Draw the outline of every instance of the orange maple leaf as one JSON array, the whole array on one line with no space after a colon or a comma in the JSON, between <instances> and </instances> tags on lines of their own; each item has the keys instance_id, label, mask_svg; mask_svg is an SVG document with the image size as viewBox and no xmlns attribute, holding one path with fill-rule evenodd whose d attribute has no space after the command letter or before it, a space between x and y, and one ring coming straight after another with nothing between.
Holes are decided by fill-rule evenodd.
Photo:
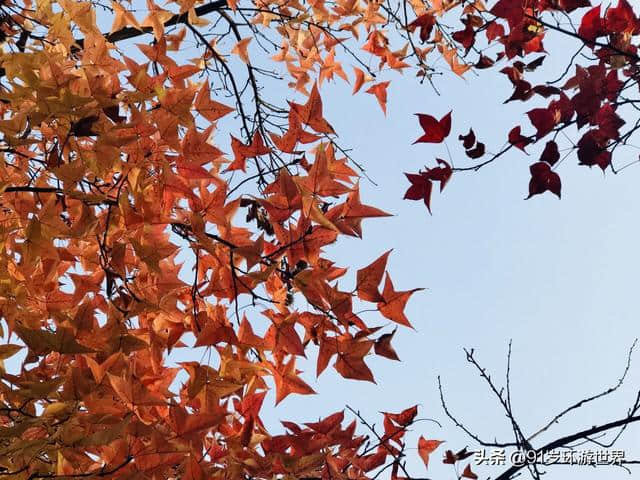
<instances>
[{"instance_id":1,"label":"orange maple leaf","mask_svg":"<svg viewBox=\"0 0 640 480\"><path fill-rule=\"evenodd\" d=\"M426 440L422 435L418 442L418 452L426 467L428 467L429 459L430 455L443 443L443 441L437 440Z\"/></svg>"},{"instance_id":2,"label":"orange maple leaf","mask_svg":"<svg viewBox=\"0 0 640 480\"><path fill-rule=\"evenodd\" d=\"M374 302L383 302L384 299L377 289L382 279L386 266L388 257L391 252L390 249L369 265L357 271L357 280L356 287L358 296L363 300Z\"/></svg>"},{"instance_id":3,"label":"orange maple leaf","mask_svg":"<svg viewBox=\"0 0 640 480\"><path fill-rule=\"evenodd\" d=\"M367 90L366 89L366 93L373 94L376 98L379 104L385 115L386 115L387 92L387 88L391 81L386 81L374 85Z\"/></svg>"},{"instance_id":4,"label":"orange maple leaf","mask_svg":"<svg viewBox=\"0 0 640 480\"><path fill-rule=\"evenodd\" d=\"M306 104L302 105L291 102L289 104L301 123L309 126L319 133L331 134L335 133L333 128L323 117L323 109L322 102L317 85L315 83Z\"/></svg>"},{"instance_id":5,"label":"orange maple leaf","mask_svg":"<svg viewBox=\"0 0 640 480\"><path fill-rule=\"evenodd\" d=\"M290 394L295 393L304 395L315 394L315 391L297 375L301 372L295 369L296 356L292 356L286 364L276 367L271 364L269 366L273 373L276 387L276 404L278 404Z\"/></svg>"},{"instance_id":6,"label":"orange maple leaf","mask_svg":"<svg viewBox=\"0 0 640 480\"><path fill-rule=\"evenodd\" d=\"M253 37L248 37L238 41L231 51L231 53L239 56L244 63L249 64L248 46L251 41Z\"/></svg>"},{"instance_id":7,"label":"orange maple leaf","mask_svg":"<svg viewBox=\"0 0 640 480\"><path fill-rule=\"evenodd\" d=\"M194 107L195 105L196 110L208 120L213 122L233 111L234 109L221 103L215 101L210 98L210 90L208 81L205 81L202 86L196 97Z\"/></svg>"},{"instance_id":8,"label":"orange maple leaf","mask_svg":"<svg viewBox=\"0 0 640 480\"><path fill-rule=\"evenodd\" d=\"M384 301L377 304L378 305L378 309L383 316L399 324L413 328L410 323L404 312L404 309L411 295L417 291L423 290L422 288L418 288L407 291L395 291L389 274L387 274L382 295L384 299Z\"/></svg>"}]
</instances>

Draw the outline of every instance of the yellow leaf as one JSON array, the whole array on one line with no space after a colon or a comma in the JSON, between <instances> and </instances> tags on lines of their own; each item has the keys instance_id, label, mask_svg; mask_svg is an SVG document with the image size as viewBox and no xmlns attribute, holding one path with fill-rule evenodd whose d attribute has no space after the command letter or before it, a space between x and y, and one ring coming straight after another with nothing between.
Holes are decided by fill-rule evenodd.
<instances>
[{"instance_id":1,"label":"yellow leaf","mask_svg":"<svg viewBox=\"0 0 640 480\"><path fill-rule=\"evenodd\" d=\"M111 33L126 27L131 26L138 29L142 29L140 25L136 19L130 11L125 9L119 1L117 2L112 0L112 7L115 13L115 17L111 29Z\"/></svg>"},{"instance_id":2,"label":"yellow leaf","mask_svg":"<svg viewBox=\"0 0 640 480\"><path fill-rule=\"evenodd\" d=\"M148 26L152 27L154 35L157 41L160 41L164 35L164 23L170 19L174 15L170 12L160 8L151 0L147 0L147 9L149 10L149 14L143 21L141 25L144 27Z\"/></svg>"},{"instance_id":3,"label":"yellow leaf","mask_svg":"<svg viewBox=\"0 0 640 480\"><path fill-rule=\"evenodd\" d=\"M43 412L43 416L57 416L62 413L68 410L70 406L64 402L55 402L48 405Z\"/></svg>"}]
</instances>

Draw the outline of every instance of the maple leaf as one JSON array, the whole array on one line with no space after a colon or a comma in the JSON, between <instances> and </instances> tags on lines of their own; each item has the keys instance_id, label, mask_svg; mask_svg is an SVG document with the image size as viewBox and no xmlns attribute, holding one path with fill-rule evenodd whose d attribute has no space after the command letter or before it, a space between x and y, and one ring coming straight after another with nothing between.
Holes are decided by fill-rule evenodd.
<instances>
[{"instance_id":1,"label":"maple leaf","mask_svg":"<svg viewBox=\"0 0 640 480\"><path fill-rule=\"evenodd\" d=\"M475 134L471 128L470 131L466 136L460 135L458 140L461 140L466 151L465 152L469 158L476 159L484 155L485 151L485 145L481 142L477 142Z\"/></svg>"},{"instance_id":2,"label":"maple leaf","mask_svg":"<svg viewBox=\"0 0 640 480\"><path fill-rule=\"evenodd\" d=\"M437 440L428 440L421 436L418 441L418 452L426 467L428 467L429 459L430 455L443 443L443 441Z\"/></svg>"},{"instance_id":3,"label":"maple leaf","mask_svg":"<svg viewBox=\"0 0 640 480\"><path fill-rule=\"evenodd\" d=\"M131 407L148 406L165 406L166 402L160 393L151 391L140 382L136 382L130 375L123 375L119 376L106 373L110 384L114 391L124 403Z\"/></svg>"},{"instance_id":4,"label":"maple leaf","mask_svg":"<svg viewBox=\"0 0 640 480\"><path fill-rule=\"evenodd\" d=\"M436 22L434 15L428 12L421 15L409 24L407 28L410 32L414 32L418 27L420 31L419 36L421 41L425 43L430 36L434 26Z\"/></svg>"},{"instance_id":5,"label":"maple leaf","mask_svg":"<svg viewBox=\"0 0 640 480\"><path fill-rule=\"evenodd\" d=\"M467 150L471 149L475 144L476 142L476 137L473 131L473 129L470 129L469 133L466 135L459 135L459 141L460 139L463 143L463 147Z\"/></svg>"},{"instance_id":6,"label":"maple leaf","mask_svg":"<svg viewBox=\"0 0 640 480\"><path fill-rule=\"evenodd\" d=\"M292 356L290 360L284 365L276 367L270 364L269 368L273 371L276 389L276 404L278 404L288 396L293 393L305 395L311 394L315 394L314 390L297 375L301 372L295 369L295 363L296 357Z\"/></svg>"},{"instance_id":7,"label":"maple leaf","mask_svg":"<svg viewBox=\"0 0 640 480\"><path fill-rule=\"evenodd\" d=\"M391 344L394 334L395 336L396 329L394 329L393 332L381 335L375 342L374 347L374 352L378 355L393 360L400 360L395 350Z\"/></svg>"},{"instance_id":8,"label":"maple leaf","mask_svg":"<svg viewBox=\"0 0 640 480\"><path fill-rule=\"evenodd\" d=\"M527 114L531 122L537 130L536 134L538 139L542 138L553 130L559 118L555 111L547 108L537 108L528 112Z\"/></svg>"},{"instance_id":9,"label":"maple leaf","mask_svg":"<svg viewBox=\"0 0 640 480\"><path fill-rule=\"evenodd\" d=\"M615 112L614 108L611 104L607 103L600 108L595 116L595 120L601 133L609 138L614 139L619 138L619 130L626 122L620 118L620 116Z\"/></svg>"},{"instance_id":10,"label":"maple leaf","mask_svg":"<svg viewBox=\"0 0 640 480\"><path fill-rule=\"evenodd\" d=\"M438 43L438 48L441 52L444 58L449 65L452 71L457 75L461 77L471 68L471 65L460 62L460 57L458 56L458 52L456 48L450 47L446 44Z\"/></svg>"},{"instance_id":11,"label":"maple leaf","mask_svg":"<svg viewBox=\"0 0 640 480\"><path fill-rule=\"evenodd\" d=\"M334 211L329 210L328 215L336 214L340 216L340 221L335 222L340 231L348 235L354 235L362 238L362 229L361 224L363 219L389 216L389 214L377 208L367 205L361 203L359 186L357 185L348 196L347 201L341 206L337 206Z\"/></svg>"},{"instance_id":12,"label":"maple leaf","mask_svg":"<svg viewBox=\"0 0 640 480\"><path fill-rule=\"evenodd\" d=\"M541 156L540 161L545 162L552 166L560 159L560 154L557 145L555 141L549 141L546 145Z\"/></svg>"},{"instance_id":13,"label":"maple leaf","mask_svg":"<svg viewBox=\"0 0 640 480\"><path fill-rule=\"evenodd\" d=\"M236 403L236 410L242 417L247 418L258 418L265 397L268 391L263 391L245 395L242 400Z\"/></svg>"},{"instance_id":14,"label":"maple leaf","mask_svg":"<svg viewBox=\"0 0 640 480\"><path fill-rule=\"evenodd\" d=\"M464 470L461 476L464 478L472 479L473 480L477 480L478 478L478 476L474 473L472 471L470 465L467 465Z\"/></svg>"},{"instance_id":15,"label":"maple leaf","mask_svg":"<svg viewBox=\"0 0 640 480\"><path fill-rule=\"evenodd\" d=\"M404 312L406 304L412 294L423 289L422 288L418 288L406 291L395 291L392 281L388 273L387 274L382 295L384 300L383 302L378 303L378 309L384 317L399 324L413 328L409 322Z\"/></svg>"},{"instance_id":16,"label":"maple leaf","mask_svg":"<svg viewBox=\"0 0 640 480\"><path fill-rule=\"evenodd\" d=\"M603 171L611 164L611 152L606 149L606 139L599 130L588 130L577 143L578 149L577 153L580 164L590 166L598 165Z\"/></svg>"},{"instance_id":17,"label":"maple leaf","mask_svg":"<svg viewBox=\"0 0 640 480\"><path fill-rule=\"evenodd\" d=\"M505 30L503 26L495 21L491 21L487 26L486 31L487 41L491 42L497 38L501 37L505 35Z\"/></svg>"},{"instance_id":18,"label":"maple leaf","mask_svg":"<svg viewBox=\"0 0 640 480\"><path fill-rule=\"evenodd\" d=\"M605 17L604 26L605 29L610 32L632 34L637 32L640 26L638 18L635 14L632 7L627 0L619 0L618 5L614 7L607 8Z\"/></svg>"},{"instance_id":19,"label":"maple leaf","mask_svg":"<svg viewBox=\"0 0 640 480\"><path fill-rule=\"evenodd\" d=\"M443 463L445 464L449 464L454 465L457 461L457 459L455 455L452 450L447 450L445 453L445 458L444 456Z\"/></svg>"},{"instance_id":20,"label":"maple leaf","mask_svg":"<svg viewBox=\"0 0 640 480\"><path fill-rule=\"evenodd\" d=\"M366 93L373 94L376 98L384 114L386 115L387 91L387 89L390 83L389 81L385 81L387 82L382 82L374 85L367 90L366 89Z\"/></svg>"},{"instance_id":21,"label":"maple leaf","mask_svg":"<svg viewBox=\"0 0 640 480\"><path fill-rule=\"evenodd\" d=\"M367 74L359 68L354 67L355 80L353 89L351 94L356 94L362 87L365 82L373 81L373 77Z\"/></svg>"},{"instance_id":22,"label":"maple leaf","mask_svg":"<svg viewBox=\"0 0 640 480\"><path fill-rule=\"evenodd\" d=\"M373 374L364 361L364 356L368 354L373 345L373 341L366 340L362 341L358 341L354 339L348 339L338 341L339 346L337 352L337 359L334 366L336 370L345 378L368 381L375 383Z\"/></svg>"},{"instance_id":23,"label":"maple leaf","mask_svg":"<svg viewBox=\"0 0 640 480\"><path fill-rule=\"evenodd\" d=\"M342 68L341 63L335 60L335 49L331 49L328 54L325 58L321 67L318 80L318 84L321 85L324 80L333 80L334 75L337 75L341 78L346 82L349 82L346 75Z\"/></svg>"},{"instance_id":24,"label":"maple leaf","mask_svg":"<svg viewBox=\"0 0 640 480\"><path fill-rule=\"evenodd\" d=\"M561 190L561 183L559 175L551 170L551 167L548 163L540 161L530 166L531 178L529 185L529 195L527 199L532 197L534 195L540 194L546 191L550 191L555 194L560 198Z\"/></svg>"},{"instance_id":25,"label":"maple leaf","mask_svg":"<svg viewBox=\"0 0 640 480\"><path fill-rule=\"evenodd\" d=\"M272 150L267 146L266 146L260 132L256 131L253 136L251 143L248 145L243 144L240 140L232 136L232 149L235 156L234 161L227 166L226 170L228 171L239 170L246 171L246 160L249 158L254 158L263 155L269 154Z\"/></svg>"},{"instance_id":26,"label":"maple leaf","mask_svg":"<svg viewBox=\"0 0 640 480\"><path fill-rule=\"evenodd\" d=\"M366 455L358 460L356 465L364 471L367 472L371 471L383 465L384 465L388 452L381 450L373 454Z\"/></svg>"},{"instance_id":27,"label":"maple leaf","mask_svg":"<svg viewBox=\"0 0 640 480\"><path fill-rule=\"evenodd\" d=\"M147 10L150 12L140 25L143 27L152 26L154 36L157 41L161 41L164 35L164 23L168 21L173 16L171 12L158 7L153 0L146 0Z\"/></svg>"},{"instance_id":28,"label":"maple leaf","mask_svg":"<svg viewBox=\"0 0 640 480\"><path fill-rule=\"evenodd\" d=\"M252 39L252 37L248 37L238 41L231 51L231 53L238 55L244 63L249 64L248 46Z\"/></svg>"},{"instance_id":29,"label":"maple leaf","mask_svg":"<svg viewBox=\"0 0 640 480\"><path fill-rule=\"evenodd\" d=\"M522 0L499 0L490 11L491 14L497 17L503 18L507 20L512 29L516 25L520 24L524 16L524 6Z\"/></svg>"},{"instance_id":30,"label":"maple leaf","mask_svg":"<svg viewBox=\"0 0 640 480\"><path fill-rule=\"evenodd\" d=\"M389 420L401 427L405 427L411 424L414 420L417 415L418 411L417 405L413 406L405 409L399 413L396 414L387 412L383 412L385 419Z\"/></svg>"},{"instance_id":31,"label":"maple leaf","mask_svg":"<svg viewBox=\"0 0 640 480\"><path fill-rule=\"evenodd\" d=\"M599 5L590 10L588 13L583 16L580 26L578 30L578 35L588 40L593 41L598 37L604 35L605 31L604 32L601 16L600 17L601 6Z\"/></svg>"},{"instance_id":32,"label":"maple leaf","mask_svg":"<svg viewBox=\"0 0 640 480\"><path fill-rule=\"evenodd\" d=\"M465 151L466 155L470 158L475 159L482 157L485 153L486 149L485 144L481 142L477 142L476 146L472 149Z\"/></svg>"},{"instance_id":33,"label":"maple leaf","mask_svg":"<svg viewBox=\"0 0 640 480\"><path fill-rule=\"evenodd\" d=\"M304 356L305 349L295 329L296 316L283 317L269 310L262 312L271 319L272 323L269 327L264 337L265 343L274 351L280 351L299 356Z\"/></svg>"},{"instance_id":34,"label":"maple leaf","mask_svg":"<svg viewBox=\"0 0 640 480\"><path fill-rule=\"evenodd\" d=\"M133 26L134 28L141 29L141 26L131 12L123 7L119 2L113 1L112 0L111 5L115 12L115 15L111 29L111 33L121 29L128 26Z\"/></svg>"},{"instance_id":35,"label":"maple leaf","mask_svg":"<svg viewBox=\"0 0 640 480\"><path fill-rule=\"evenodd\" d=\"M306 104L302 105L291 102L289 102L293 113L296 115L301 124L307 125L319 133L323 133L330 134L335 133L333 128L331 126L323 117L323 109L322 102L317 85L315 83Z\"/></svg>"},{"instance_id":36,"label":"maple leaf","mask_svg":"<svg viewBox=\"0 0 640 480\"><path fill-rule=\"evenodd\" d=\"M213 122L221 118L234 110L234 109L216 101L211 100L210 95L210 90L208 82L204 82L199 92L196 97L194 106L198 112L211 122Z\"/></svg>"},{"instance_id":37,"label":"maple leaf","mask_svg":"<svg viewBox=\"0 0 640 480\"><path fill-rule=\"evenodd\" d=\"M525 147L531 143L533 143L533 140L527 137L524 137L521 133L521 127L517 126L512 129L509 133L508 137L508 141L517 148L521 150L526 152Z\"/></svg>"},{"instance_id":38,"label":"maple leaf","mask_svg":"<svg viewBox=\"0 0 640 480\"><path fill-rule=\"evenodd\" d=\"M430 200L432 188L432 182L436 181L440 183L440 191L442 191L452 176L452 170L450 165L445 161L441 159L436 159L439 166L425 169L424 171L418 174L405 174L411 183L411 185L405 194L404 198L412 200L423 200L430 214L431 213L430 204Z\"/></svg>"},{"instance_id":39,"label":"maple leaf","mask_svg":"<svg viewBox=\"0 0 640 480\"><path fill-rule=\"evenodd\" d=\"M305 425L311 429L316 432L324 435L328 435L332 432L338 429L344 419L344 411L340 411L333 414L317 422L305 423Z\"/></svg>"},{"instance_id":40,"label":"maple leaf","mask_svg":"<svg viewBox=\"0 0 640 480\"><path fill-rule=\"evenodd\" d=\"M372 302L382 302L384 299L378 290L378 286L382 280L385 271L387 260L391 250L389 250L368 266L357 271L357 280L356 287L358 295L361 299Z\"/></svg>"},{"instance_id":41,"label":"maple leaf","mask_svg":"<svg viewBox=\"0 0 640 480\"><path fill-rule=\"evenodd\" d=\"M429 212L431 213L430 202L432 187L431 180L424 175L420 174L415 174L405 173L405 175L411 184L408 190L405 192L404 199L415 200L423 200Z\"/></svg>"},{"instance_id":42,"label":"maple leaf","mask_svg":"<svg viewBox=\"0 0 640 480\"><path fill-rule=\"evenodd\" d=\"M475 37L476 33L474 29L471 21L467 20L466 23L465 29L457 31L452 34L452 38L463 46L467 52L474 45L475 41Z\"/></svg>"},{"instance_id":43,"label":"maple leaf","mask_svg":"<svg viewBox=\"0 0 640 480\"><path fill-rule=\"evenodd\" d=\"M451 111L439 120L430 115L424 114L415 114L418 116L420 125L424 131L423 135L417 139L414 143L441 143L449 135L451 128Z\"/></svg>"}]
</instances>

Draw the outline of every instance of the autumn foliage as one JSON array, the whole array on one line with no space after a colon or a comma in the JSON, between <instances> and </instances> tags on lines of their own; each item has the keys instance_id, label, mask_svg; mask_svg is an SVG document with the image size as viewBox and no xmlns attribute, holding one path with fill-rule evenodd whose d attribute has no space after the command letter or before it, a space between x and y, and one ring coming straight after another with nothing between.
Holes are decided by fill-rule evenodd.
<instances>
[{"instance_id":1,"label":"autumn foliage","mask_svg":"<svg viewBox=\"0 0 640 480\"><path fill-rule=\"evenodd\" d=\"M395 330L381 330L382 321L411 326L403 310L414 290L398 291L385 269L389 252L356 272L356 284L337 283L348 271L323 255L323 249L345 236L362 237L362 220L388 214L360 200L357 173L337 147L334 129L324 117L319 84L346 75L334 57L338 42L334 26L352 17L340 30L356 34L361 26L373 33L366 46L385 62L400 62L373 28L383 19L375 10L347 2L330 10L320 4L307 19L291 17L302 7L272 4L273 14L254 9L250 33L262 28L282 37L282 50L272 59L290 71L290 86L277 107L267 103L258 89L259 73L249 49L253 36L238 38L225 51L209 36L207 13L214 13L240 35L236 18L246 14L235 2L197 5L194 1L174 2L170 10L148 1L145 19L134 15L135 5L113 2L106 11L91 2L3 2L2 110L1 229L0 308L3 334L10 342L0 347L3 361L23 352L17 375L0 369L0 473L23 479L84 476L119 478L262 478L285 477L364 478L403 449L402 437L418 410L385 416L385 437L372 444L356 431L356 419L344 424L342 412L302 425L286 422L282 432L268 432L260 419L267 390L274 388L276 404L291 396L315 393L295 365L298 358L316 354L316 376L330 366L345 378L375 381L365 359L369 354L398 359L391 342ZM175 349L206 347L204 359L169 365L168 355ZM200 56L191 60L181 52L186 38L199 42ZM355 303L366 302L379 312L378 318L360 318ZM385 107L384 83L368 89ZM319 76L313 74L316 63L324 65ZM369 78L359 69L360 85ZM106 17L113 24L103 32ZM125 43L139 37L142 44Z\"/></svg>"},{"instance_id":2,"label":"autumn foliage","mask_svg":"<svg viewBox=\"0 0 640 480\"><path fill-rule=\"evenodd\" d=\"M382 415L383 432L357 432L358 412L314 415L305 425L283 421L284 431L268 432L261 419L266 393L274 388L276 402L314 392L295 362L302 357L315 358L317 376L330 367L347 379L375 381L366 359L370 354L398 360L392 341L397 325L412 327L404 309L415 289L399 290L387 269L388 251L367 265L336 265L323 251L346 236L363 237L362 220L389 215L359 197L359 166L348 157L323 109L322 84L338 79L352 83L354 94L369 96L385 113L394 75L407 71L429 84L435 80L431 58L443 58L455 75L499 67L514 89L507 101L527 102L542 97L549 104L527 111L528 119L505 134L506 146L493 154L468 125L458 127L458 112L419 113L419 144L445 142L455 126L463 155L478 163L463 167L441 158L408 178L407 199L424 201L428 210L434 182L441 191L456 172L475 170L514 150L529 151L540 143L542 153L531 165L528 198L548 191L560 196L561 180L555 168L574 150L581 164L614 170L613 152L627 143L638 127L625 130L619 109L639 102L624 92L637 90L637 49L632 42L640 31L640 20L626 1L610 7L591 7L587 0L500 0L487 6L481 1L402 1L399 10L379 1L216 1L174 0L162 6L153 2L6 1L0 2L1 73L0 272L1 361L19 365L16 373L0 365L0 474L19 479L56 478L370 478L386 467L393 478L406 477L404 434L417 418L417 407ZM576 65L563 81L533 85L526 76L543 65L547 31L566 35L594 57L589 65ZM175 350L205 346L208 353L202 360L169 364L168 356ZM471 453L446 451L443 462L462 465L459 478L477 478L466 461ZM441 442L421 437L416 452L426 465ZM578 31L564 29L553 19L561 11L577 18ZM561 148L558 136L572 127L576 143ZM443 19L459 20L453 32ZM363 304L377 313L357 314Z\"/></svg>"},{"instance_id":3,"label":"autumn foliage","mask_svg":"<svg viewBox=\"0 0 640 480\"><path fill-rule=\"evenodd\" d=\"M453 166L439 159L437 168L427 167L417 174L407 174L411 184L404 198L423 201L430 210L431 182L447 178L456 172L474 171L499 159L515 149L538 158L530 167L530 179L527 198L546 192L561 196L561 178L557 170L565 158L575 155L579 164L615 173L638 161L626 159L639 125L635 122L627 128L624 118L637 116L638 62L637 36L640 32L640 19L627 0L596 5L587 0L500 0L487 6L465 2L441 2L441 7L448 10L465 5L461 17L464 28L451 33L451 42L461 54L466 67L481 70L496 68L506 77L513 89L512 95L505 95L505 103L520 102L537 105L525 112L527 118L504 134L505 144L492 152L481 142L477 141L473 128L466 134L462 125L458 137L471 164ZM425 132L416 143L442 143L450 132L452 119L450 113L438 121L428 114L419 114L420 125ZM568 64L564 72L539 84L533 84L529 77L540 78L539 72L548 53L548 44L554 56ZM428 11L417 18L412 25L420 26L420 40L438 42L440 30L433 29L439 12ZM622 160L615 161L614 152L620 152ZM453 66L454 72L463 73L464 69ZM447 47L437 44L446 56ZM538 153L531 153L539 144Z\"/></svg>"}]
</instances>

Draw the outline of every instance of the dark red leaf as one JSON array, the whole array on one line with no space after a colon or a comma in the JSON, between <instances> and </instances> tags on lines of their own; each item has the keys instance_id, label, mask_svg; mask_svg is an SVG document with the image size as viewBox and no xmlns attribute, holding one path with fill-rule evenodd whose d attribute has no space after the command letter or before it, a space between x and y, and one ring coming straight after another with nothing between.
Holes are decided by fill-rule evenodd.
<instances>
[{"instance_id":1,"label":"dark red leaf","mask_svg":"<svg viewBox=\"0 0 640 480\"><path fill-rule=\"evenodd\" d=\"M475 148L466 151L467 156L470 158L475 159L482 157L485 153L485 144L481 142L478 142Z\"/></svg>"},{"instance_id":2,"label":"dark red leaf","mask_svg":"<svg viewBox=\"0 0 640 480\"><path fill-rule=\"evenodd\" d=\"M451 128L451 111L439 120L436 120L433 116L425 114L415 114L418 116L420 124L425 133L417 140L413 143L441 143L449 135Z\"/></svg>"},{"instance_id":3,"label":"dark red leaf","mask_svg":"<svg viewBox=\"0 0 640 480\"><path fill-rule=\"evenodd\" d=\"M499 72L505 74L514 85L522 79L522 76L524 64L521 62L515 62L512 66L504 68Z\"/></svg>"},{"instance_id":4,"label":"dark red leaf","mask_svg":"<svg viewBox=\"0 0 640 480\"><path fill-rule=\"evenodd\" d=\"M591 6L590 0L553 0L549 3L558 10L570 13L578 8L582 8Z\"/></svg>"},{"instance_id":5,"label":"dark red leaf","mask_svg":"<svg viewBox=\"0 0 640 480\"><path fill-rule=\"evenodd\" d=\"M507 99L504 103L506 103L517 100L524 101L528 100L533 96L533 92L531 88L531 85L528 81L520 80L514 83L515 87L514 92L511 97Z\"/></svg>"},{"instance_id":6,"label":"dark red leaf","mask_svg":"<svg viewBox=\"0 0 640 480\"><path fill-rule=\"evenodd\" d=\"M525 70L530 71L530 72L535 70L542 65L546 57L542 56L529 63L525 66Z\"/></svg>"},{"instance_id":7,"label":"dark red leaf","mask_svg":"<svg viewBox=\"0 0 640 480\"><path fill-rule=\"evenodd\" d=\"M549 96L553 95L562 93L561 92L559 88L551 86L545 85L538 85L532 88L533 92L542 96L545 98L551 97Z\"/></svg>"},{"instance_id":8,"label":"dark red leaf","mask_svg":"<svg viewBox=\"0 0 640 480\"><path fill-rule=\"evenodd\" d=\"M446 464L455 464L457 460L455 455L451 450L447 450L445 453L445 458L443 459L443 463Z\"/></svg>"},{"instance_id":9,"label":"dark red leaf","mask_svg":"<svg viewBox=\"0 0 640 480\"><path fill-rule=\"evenodd\" d=\"M568 123L572 119L575 112L573 105L571 101L564 93L560 93L560 99L551 102L548 109L558 111L560 115L559 123Z\"/></svg>"},{"instance_id":10,"label":"dark red leaf","mask_svg":"<svg viewBox=\"0 0 640 480\"><path fill-rule=\"evenodd\" d=\"M544 52L543 41L544 33L540 33L530 40L523 44L523 51L525 55L527 54L539 52Z\"/></svg>"},{"instance_id":11,"label":"dark red leaf","mask_svg":"<svg viewBox=\"0 0 640 480\"><path fill-rule=\"evenodd\" d=\"M618 74L616 70L611 70L606 77L606 89L607 93L606 98L610 101L615 101L620 91L625 83L618 79Z\"/></svg>"},{"instance_id":12,"label":"dark red leaf","mask_svg":"<svg viewBox=\"0 0 640 480\"><path fill-rule=\"evenodd\" d=\"M410 425L413 421L417 415L418 409L416 404L415 406L408 408L397 414L383 412L384 417L394 422L397 426L404 427Z\"/></svg>"},{"instance_id":13,"label":"dark red leaf","mask_svg":"<svg viewBox=\"0 0 640 480\"><path fill-rule=\"evenodd\" d=\"M374 352L378 355L385 357L392 360L399 360L397 353L391 344L391 341L397 329L394 329L393 332L381 335L375 342L374 347Z\"/></svg>"},{"instance_id":14,"label":"dark red leaf","mask_svg":"<svg viewBox=\"0 0 640 480\"><path fill-rule=\"evenodd\" d=\"M478 476L474 473L472 471L470 465L467 465L462 474L462 475L463 478L467 478L473 480L477 480L478 478Z\"/></svg>"},{"instance_id":15,"label":"dark red leaf","mask_svg":"<svg viewBox=\"0 0 640 480\"><path fill-rule=\"evenodd\" d=\"M560 158L558 147L555 141L549 141L546 145L544 150L541 156L540 161L545 162L552 166L557 162Z\"/></svg>"},{"instance_id":16,"label":"dark red leaf","mask_svg":"<svg viewBox=\"0 0 640 480\"><path fill-rule=\"evenodd\" d=\"M524 9L523 0L500 0L490 11L491 14L497 17L503 18L507 20L512 28L521 23L524 17Z\"/></svg>"},{"instance_id":17,"label":"dark red leaf","mask_svg":"<svg viewBox=\"0 0 640 480\"><path fill-rule=\"evenodd\" d=\"M625 0L620 0L617 7L607 9L604 23L607 31L618 33L634 33L638 27L638 20L634 13L630 4Z\"/></svg>"},{"instance_id":18,"label":"dark red leaf","mask_svg":"<svg viewBox=\"0 0 640 480\"><path fill-rule=\"evenodd\" d=\"M425 13L412 22L408 25L408 29L410 32L414 32L416 28L420 29L419 35L422 42L425 42L429 37L435 24L435 17L430 13Z\"/></svg>"},{"instance_id":19,"label":"dark red leaf","mask_svg":"<svg viewBox=\"0 0 640 480\"><path fill-rule=\"evenodd\" d=\"M464 30L457 31L453 33L452 37L455 41L459 43L468 51L472 47L475 42L475 32L472 25L470 21L468 21Z\"/></svg>"},{"instance_id":20,"label":"dark red leaf","mask_svg":"<svg viewBox=\"0 0 640 480\"><path fill-rule=\"evenodd\" d=\"M606 150L606 138L597 130L590 130L584 134L578 143L578 151L577 153L580 164L590 166L598 165L603 171L609 166L611 159L611 152Z\"/></svg>"},{"instance_id":21,"label":"dark red leaf","mask_svg":"<svg viewBox=\"0 0 640 480\"><path fill-rule=\"evenodd\" d=\"M508 138L509 143L513 145L526 153L525 147L534 141L529 138L525 137L521 135L521 127L517 126L512 129L509 133Z\"/></svg>"},{"instance_id":22,"label":"dark red leaf","mask_svg":"<svg viewBox=\"0 0 640 480\"><path fill-rule=\"evenodd\" d=\"M436 160L439 166L437 167L427 169L424 173L425 177L432 181L436 181L440 182L440 191L442 191L450 179L452 175L452 171L451 167L447 162L443 160L438 158Z\"/></svg>"},{"instance_id":23,"label":"dark red leaf","mask_svg":"<svg viewBox=\"0 0 640 480\"><path fill-rule=\"evenodd\" d=\"M463 142L463 147L468 150L472 148L476 142L476 138L472 128L467 135L461 135L459 136L459 140Z\"/></svg>"},{"instance_id":24,"label":"dark red leaf","mask_svg":"<svg viewBox=\"0 0 640 480\"><path fill-rule=\"evenodd\" d=\"M474 452L467 451L467 447L466 447L459 451L455 454L458 461L468 458L474 454Z\"/></svg>"},{"instance_id":25,"label":"dark red leaf","mask_svg":"<svg viewBox=\"0 0 640 480\"><path fill-rule=\"evenodd\" d=\"M593 41L598 37L604 35L604 31L600 15L601 7L602 6L598 5L585 14L581 22L578 32L580 36L588 40Z\"/></svg>"},{"instance_id":26,"label":"dark red leaf","mask_svg":"<svg viewBox=\"0 0 640 480\"><path fill-rule=\"evenodd\" d=\"M486 31L487 40L490 42L499 37L502 37L505 33L504 27L500 24L492 20L487 26Z\"/></svg>"},{"instance_id":27,"label":"dark red leaf","mask_svg":"<svg viewBox=\"0 0 640 480\"><path fill-rule=\"evenodd\" d=\"M431 187L431 182L422 175L418 174L414 174L404 173L411 183L411 185L404 195L404 199L413 200L422 200L427 192L427 188L430 195Z\"/></svg>"},{"instance_id":28,"label":"dark red leaf","mask_svg":"<svg viewBox=\"0 0 640 480\"><path fill-rule=\"evenodd\" d=\"M478 61L475 65L476 68L481 69L486 69L492 67L495 63L492 59L481 54Z\"/></svg>"},{"instance_id":29,"label":"dark red leaf","mask_svg":"<svg viewBox=\"0 0 640 480\"><path fill-rule=\"evenodd\" d=\"M559 117L553 110L546 108L537 108L528 112L527 114L531 122L538 132L536 134L538 139L542 138L553 130Z\"/></svg>"},{"instance_id":30,"label":"dark red leaf","mask_svg":"<svg viewBox=\"0 0 640 480\"><path fill-rule=\"evenodd\" d=\"M617 114L611 104L605 104L600 109L596 115L595 120L601 132L609 139L619 139L619 129L626 123Z\"/></svg>"},{"instance_id":31,"label":"dark red leaf","mask_svg":"<svg viewBox=\"0 0 640 480\"><path fill-rule=\"evenodd\" d=\"M540 194L546 191L550 191L555 194L560 198L561 190L561 183L560 178L557 173L553 172L550 165L545 162L538 162L530 165L531 179L529 185L529 195L527 199L535 195Z\"/></svg>"}]
</instances>

